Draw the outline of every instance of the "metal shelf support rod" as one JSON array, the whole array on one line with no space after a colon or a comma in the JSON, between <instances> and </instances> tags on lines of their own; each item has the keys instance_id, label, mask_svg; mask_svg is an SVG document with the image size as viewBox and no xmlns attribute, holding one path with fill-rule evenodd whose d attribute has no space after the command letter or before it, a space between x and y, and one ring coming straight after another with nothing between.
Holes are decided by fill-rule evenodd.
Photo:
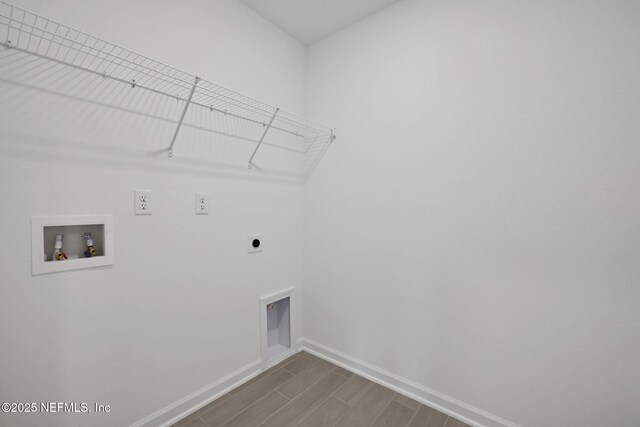
<instances>
[{"instance_id":1,"label":"metal shelf support rod","mask_svg":"<svg viewBox=\"0 0 640 427\"><path fill-rule=\"evenodd\" d=\"M194 93L197 85L199 81L199 77L195 77L195 79L187 100L176 128L172 138L172 140L168 150L168 156L173 158L173 147L175 143L178 133L183 122L190 103Z\"/></svg>"},{"instance_id":2,"label":"metal shelf support rod","mask_svg":"<svg viewBox=\"0 0 640 427\"><path fill-rule=\"evenodd\" d=\"M248 168L251 169L253 165L252 161L264 139L274 120L279 111L279 108L276 108L276 109L268 124L266 126L261 137L258 142L248 162Z\"/></svg>"}]
</instances>

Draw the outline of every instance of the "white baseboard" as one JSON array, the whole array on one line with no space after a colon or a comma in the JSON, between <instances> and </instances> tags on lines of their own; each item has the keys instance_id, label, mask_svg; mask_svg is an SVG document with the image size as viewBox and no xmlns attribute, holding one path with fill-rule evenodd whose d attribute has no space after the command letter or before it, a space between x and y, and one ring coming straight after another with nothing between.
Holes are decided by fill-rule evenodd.
<instances>
[{"instance_id":1,"label":"white baseboard","mask_svg":"<svg viewBox=\"0 0 640 427\"><path fill-rule=\"evenodd\" d=\"M249 380L261 372L261 361L257 360L206 386L138 421L130 425L130 427L165 427L170 426L174 423L192 413L245 382Z\"/></svg>"},{"instance_id":2,"label":"white baseboard","mask_svg":"<svg viewBox=\"0 0 640 427\"><path fill-rule=\"evenodd\" d=\"M521 427L516 424L429 388L365 362L306 338L301 338L298 342L298 348L306 351L393 390L473 426L480 427Z\"/></svg>"},{"instance_id":3,"label":"white baseboard","mask_svg":"<svg viewBox=\"0 0 640 427\"><path fill-rule=\"evenodd\" d=\"M306 338L301 338L297 343L298 350L304 350L404 395L476 427L521 427L521 426L407 379ZM201 408L260 373L262 361L257 360L206 386L134 423L129 427L167 427Z\"/></svg>"}]
</instances>

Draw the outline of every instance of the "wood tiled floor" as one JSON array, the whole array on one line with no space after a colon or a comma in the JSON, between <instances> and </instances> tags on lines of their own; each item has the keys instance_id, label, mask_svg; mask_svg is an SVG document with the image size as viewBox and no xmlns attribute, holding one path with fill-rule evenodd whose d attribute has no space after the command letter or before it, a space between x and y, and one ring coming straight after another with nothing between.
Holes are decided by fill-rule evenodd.
<instances>
[{"instance_id":1,"label":"wood tiled floor","mask_svg":"<svg viewBox=\"0 0 640 427\"><path fill-rule=\"evenodd\" d=\"M308 353L300 352L259 375L175 424L180 427L233 427L244 426L267 427L301 426L316 427L362 427L366 426L383 427L470 427L455 419Z\"/></svg>"}]
</instances>

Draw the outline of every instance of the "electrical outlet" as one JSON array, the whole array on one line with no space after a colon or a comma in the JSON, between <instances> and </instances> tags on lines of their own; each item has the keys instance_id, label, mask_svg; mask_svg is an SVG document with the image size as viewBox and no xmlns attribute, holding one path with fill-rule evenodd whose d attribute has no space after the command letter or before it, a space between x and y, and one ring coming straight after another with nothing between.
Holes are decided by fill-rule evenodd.
<instances>
[{"instance_id":1,"label":"electrical outlet","mask_svg":"<svg viewBox=\"0 0 640 427\"><path fill-rule=\"evenodd\" d=\"M209 197L207 193L195 193L195 215L207 215L209 212Z\"/></svg>"},{"instance_id":2,"label":"electrical outlet","mask_svg":"<svg viewBox=\"0 0 640 427\"><path fill-rule=\"evenodd\" d=\"M257 234L248 234L247 247L248 253L254 253L263 251L263 236L262 232Z\"/></svg>"},{"instance_id":3,"label":"electrical outlet","mask_svg":"<svg viewBox=\"0 0 640 427\"><path fill-rule=\"evenodd\" d=\"M134 195L134 211L135 215L152 215L152 203L151 190L135 190Z\"/></svg>"}]
</instances>

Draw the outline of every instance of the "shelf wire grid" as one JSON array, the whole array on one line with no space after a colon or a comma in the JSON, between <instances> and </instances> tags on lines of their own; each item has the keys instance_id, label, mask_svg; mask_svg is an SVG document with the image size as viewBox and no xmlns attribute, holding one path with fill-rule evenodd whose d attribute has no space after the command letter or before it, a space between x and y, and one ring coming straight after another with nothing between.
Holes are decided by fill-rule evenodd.
<instances>
[{"instance_id":1,"label":"shelf wire grid","mask_svg":"<svg viewBox=\"0 0 640 427\"><path fill-rule=\"evenodd\" d=\"M46 86L55 86L58 91L70 93L79 92L78 85L83 84L85 97L96 97L89 93L92 82L88 74L119 83L118 95L124 90L137 88L174 99L183 105L188 103L189 112L182 126L258 144L266 126L271 123L261 145L297 154L302 162L303 176L309 176L335 137L331 128L296 114L285 111L140 54L6 2L0 0L0 72L5 76L24 81L39 76L47 76L40 81ZM100 102L110 105L115 94L104 93L106 88L117 92L111 85L102 85ZM157 114L152 105L142 105L136 104L137 111L152 116ZM193 109L202 109L215 118L206 120L202 114L195 113ZM163 113L157 118L179 122ZM75 73L62 73L61 68L73 68Z\"/></svg>"}]
</instances>

